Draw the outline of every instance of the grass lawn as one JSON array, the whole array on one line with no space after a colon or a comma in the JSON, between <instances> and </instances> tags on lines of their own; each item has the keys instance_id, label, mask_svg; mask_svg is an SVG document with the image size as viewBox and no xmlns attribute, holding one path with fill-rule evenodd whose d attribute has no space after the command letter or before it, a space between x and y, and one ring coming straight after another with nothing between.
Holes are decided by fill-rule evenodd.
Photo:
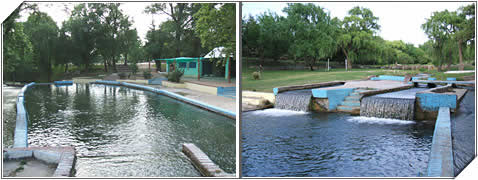
<instances>
[{"instance_id":1,"label":"grass lawn","mask_svg":"<svg viewBox=\"0 0 478 180\"><path fill-rule=\"evenodd\" d=\"M393 70L371 69L354 69L350 71L346 71L343 69L335 69L329 72L322 70L317 71L301 70L267 70L262 73L262 77L258 80L254 80L251 73L257 70L255 69L244 69L242 76L242 90L258 91L263 92L271 92L274 87L315 83L325 82L337 80L357 80L364 79L371 75L397 75L402 76L408 73L413 75L420 73L419 71L405 70ZM431 74L439 80L444 80L448 77L455 77L461 81L463 76L471 76L475 73L455 74L445 74L442 72L432 71L430 72L424 72Z\"/></svg>"}]
</instances>

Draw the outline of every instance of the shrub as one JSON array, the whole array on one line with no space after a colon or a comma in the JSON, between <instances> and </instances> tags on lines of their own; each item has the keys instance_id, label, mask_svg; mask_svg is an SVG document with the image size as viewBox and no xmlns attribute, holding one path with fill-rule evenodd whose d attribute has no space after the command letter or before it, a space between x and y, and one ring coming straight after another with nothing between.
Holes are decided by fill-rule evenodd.
<instances>
[{"instance_id":1,"label":"shrub","mask_svg":"<svg viewBox=\"0 0 478 180\"><path fill-rule=\"evenodd\" d=\"M127 75L125 72L122 72L117 75L121 78L119 79L126 79Z\"/></svg>"},{"instance_id":2,"label":"shrub","mask_svg":"<svg viewBox=\"0 0 478 180\"><path fill-rule=\"evenodd\" d=\"M256 80L260 79L260 75L261 76L259 72L255 71L257 72L253 72L252 75L254 80Z\"/></svg>"},{"instance_id":3,"label":"shrub","mask_svg":"<svg viewBox=\"0 0 478 180\"><path fill-rule=\"evenodd\" d=\"M175 82L180 82L180 80L184 73L185 72L177 69L172 72L168 73L168 81Z\"/></svg>"},{"instance_id":4,"label":"shrub","mask_svg":"<svg viewBox=\"0 0 478 180\"><path fill-rule=\"evenodd\" d=\"M146 79L150 79L152 76L151 72L149 71L143 71L143 77Z\"/></svg>"}]
</instances>

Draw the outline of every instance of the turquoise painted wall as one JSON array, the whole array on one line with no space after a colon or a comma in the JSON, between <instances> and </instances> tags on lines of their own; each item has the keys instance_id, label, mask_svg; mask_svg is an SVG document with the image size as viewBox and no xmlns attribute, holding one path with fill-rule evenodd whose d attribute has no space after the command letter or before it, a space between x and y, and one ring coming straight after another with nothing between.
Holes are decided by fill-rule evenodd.
<instances>
[{"instance_id":1,"label":"turquoise painted wall","mask_svg":"<svg viewBox=\"0 0 478 180\"><path fill-rule=\"evenodd\" d=\"M345 97L349 96L349 94L353 92L354 88L345 88L341 89L312 89L312 94L314 98L328 98L329 102L329 110L335 110L345 99Z\"/></svg>"},{"instance_id":2,"label":"turquoise painted wall","mask_svg":"<svg viewBox=\"0 0 478 180\"><path fill-rule=\"evenodd\" d=\"M184 71L184 76L197 77L198 72L198 68L197 61L192 62L192 61L190 62L177 62L176 65L177 68ZM171 64L174 64L174 62L170 61L167 62L166 72L170 72L170 70L169 68ZM186 63L186 65L185 67L181 67L180 64L181 63ZM197 64L196 65L195 67L189 67L193 64ZM202 77L202 68L200 68L200 73ZM200 67L202 67L202 61L200 61Z\"/></svg>"}]
</instances>

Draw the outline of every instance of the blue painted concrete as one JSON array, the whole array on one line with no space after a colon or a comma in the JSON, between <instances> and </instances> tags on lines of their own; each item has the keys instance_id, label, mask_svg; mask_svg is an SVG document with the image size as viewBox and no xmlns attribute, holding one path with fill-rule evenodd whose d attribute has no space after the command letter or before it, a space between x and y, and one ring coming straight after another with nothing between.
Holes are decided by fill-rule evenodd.
<instances>
[{"instance_id":1,"label":"blue painted concrete","mask_svg":"<svg viewBox=\"0 0 478 180\"><path fill-rule=\"evenodd\" d=\"M429 80L436 80L436 78L434 78L430 77L430 78L427 79Z\"/></svg>"},{"instance_id":2,"label":"blue painted concrete","mask_svg":"<svg viewBox=\"0 0 478 180\"><path fill-rule=\"evenodd\" d=\"M312 94L314 98L328 98L329 104L328 110L335 110L344 100L350 93L352 93L355 88L345 88L341 89L312 89Z\"/></svg>"},{"instance_id":3,"label":"blue painted concrete","mask_svg":"<svg viewBox=\"0 0 478 180\"><path fill-rule=\"evenodd\" d=\"M236 87L217 87L217 95L220 96L232 98L236 98Z\"/></svg>"},{"instance_id":4,"label":"blue painted concrete","mask_svg":"<svg viewBox=\"0 0 478 180\"><path fill-rule=\"evenodd\" d=\"M273 88L273 92L275 96L276 95L278 94L278 88Z\"/></svg>"},{"instance_id":5,"label":"blue painted concrete","mask_svg":"<svg viewBox=\"0 0 478 180\"><path fill-rule=\"evenodd\" d=\"M448 78L445 80L450 81L456 81L456 78Z\"/></svg>"},{"instance_id":6,"label":"blue painted concrete","mask_svg":"<svg viewBox=\"0 0 478 180\"><path fill-rule=\"evenodd\" d=\"M418 103L423 110L430 111L437 111L441 107L448 107L454 109L456 108L457 98L458 97L454 94L433 93L417 93L416 95Z\"/></svg>"},{"instance_id":7,"label":"blue painted concrete","mask_svg":"<svg viewBox=\"0 0 478 180\"><path fill-rule=\"evenodd\" d=\"M140 85L136 84L121 82L111 81L97 80L95 83L101 84L114 85L130 87L153 92L170 97L195 106L220 114L230 118L235 119L235 113L224 109L209 105L199 101L193 99L187 98L178 94L167 91L147 86Z\"/></svg>"},{"instance_id":8,"label":"blue painted concrete","mask_svg":"<svg viewBox=\"0 0 478 180\"><path fill-rule=\"evenodd\" d=\"M66 84L73 84L73 81L54 81L55 86L57 84L63 84L61 85Z\"/></svg>"},{"instance_id":9,"label":"blue painted concrete","mask_svg":"<svg viewBox=\"0 0 478 180\"><path fill-rule=\"evenodd\" d=\"M402 76L397 76L385 75L381 75L377 77L372 77L371 80L389 80L400 81L404 81L405 78Z\"/></svg>"},{"instance_id":10,"label":"blue painted concrete","mask_svg":"<svg viewBox=\"0 0 478 180\"><path fill-rule=\"evenodd\" d=\"M24 104L24 95L28 88L36 84L33 82L24 86L21 90L17 96L16 107L17 112L16 117L16 122L14 134L14 142L13 146L14 148L21 147L28 147L28 137L27 133L28 117Z\"/></svg>"},{"instance_id":11,"label":"blue painted concrete","mask_svg":"<svg viewBox=\"0 0 478 180\"><path fill-rule=\"evenodd\" d=\"M430 155L430 159L428 163L427 176L432 177L453 177L454 173L452 143L451 133L450 112L450 108L446 107L440 107L439 112L435 126Z\"/></svg>"}]
</instances>

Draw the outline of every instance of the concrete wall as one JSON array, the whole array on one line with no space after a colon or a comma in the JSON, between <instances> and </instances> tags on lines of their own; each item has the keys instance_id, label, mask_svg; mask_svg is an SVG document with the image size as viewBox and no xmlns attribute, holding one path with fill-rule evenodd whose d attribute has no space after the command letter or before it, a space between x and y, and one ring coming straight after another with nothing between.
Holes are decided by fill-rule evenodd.
<instances>
[{"instance_id":1,"label":"concrete wall","mask_svg":"<svg viewBox=\"0 0 478 180\"><path fill-rule=\"evenodd\" d=\"M16 108L17 112L16 117L16 124L14 134L14 142L13 147L15 148L19 148L28 147L28 116L27 112L24 105L24 96L29 87L30 87L36 84L33 82L24 86L21 90L17 96Z\"/></svg>"},{"instance_id":2,"label":"concrete wall","mask_svg":"<svg viewBox=\"0 0 478 180\"><path fill-rule=\"evenodd\" d=\"M210 177L234 177L234 175L230 174L229 174L224 171L211 160L210 159L205 153L196 146L190 143L186 143L182 145L182 151L185 155L189 157L192 163L200 172L203 176Z\"/></svg>"},{"instance_id":3,"label":"concrete wall","mask_svg":"<svg viewBox=\"0 0 478 180\"><path fill-rule=\"evenodd\" d=\"M401 76L395 76L385 75L381 75L377 77L372 77L371 80L389 80L400 81L404 81L405 79L405 77Z\"/></svg>"},{"instance_id":4,"label":"concrete wall","mask_svg":"<svg viewBox=\"0 0 478 180\"><path fill-rule=\"evenodd\" d=\"M450 114L450 107L440 107L438 115L435 126L431 149L429 162L428 163L427 176L432 177L453 177L454 173L452 143L451 131Z\"/></svg>"}]
</instances>

